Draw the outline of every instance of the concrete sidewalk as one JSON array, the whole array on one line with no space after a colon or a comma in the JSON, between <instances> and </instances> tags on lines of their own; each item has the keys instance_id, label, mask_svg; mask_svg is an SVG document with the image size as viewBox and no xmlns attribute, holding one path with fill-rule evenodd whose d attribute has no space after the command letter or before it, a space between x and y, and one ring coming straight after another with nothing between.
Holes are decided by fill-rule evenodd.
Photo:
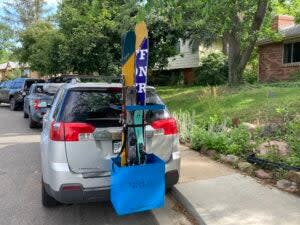
<instances>
[{"instance_id":1,"label":"concrete sidewalk","mask_svg":"<svg viewBox=\"0 0 300 225\"><path fill-rule=\"evenodd\" d=\"M174 197L181 202L200 224L215 225L296 225L300 225L300 198L289 194L268 186L260 184L254 179L250 177L242 175L224 165L217 163L182 146L182 170L180 183L174 187L173 192Z\"/></svg>"}]
</instances>

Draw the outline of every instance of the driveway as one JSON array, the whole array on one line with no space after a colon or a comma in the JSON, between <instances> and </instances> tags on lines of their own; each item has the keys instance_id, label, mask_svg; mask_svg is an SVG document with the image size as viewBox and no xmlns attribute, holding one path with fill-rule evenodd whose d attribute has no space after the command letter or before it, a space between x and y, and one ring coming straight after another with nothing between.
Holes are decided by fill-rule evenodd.
<instances>
[{"instance_id":1,"label":"driveway","mask_svg":"<svg viewBox=\"0 0 300 225\"><path fill-rule=\"evenodd\" d=\"M167 195L166 200L166 204L164 208L123 217L117 217L109 202L77 205L65 205L50 209L44 208L41 204L40 179L41 177L39 144L39 138L40 130L30 130L28 127L28 120L23 119L23 112L11 112L7 106L0 104L0 225L87 225L94 225L98 224L115 225L121 224L136 225L176 224L181 225L190 224L189 220L184 216L178 208L175 202Z\"/></svg>"}]
</instances>

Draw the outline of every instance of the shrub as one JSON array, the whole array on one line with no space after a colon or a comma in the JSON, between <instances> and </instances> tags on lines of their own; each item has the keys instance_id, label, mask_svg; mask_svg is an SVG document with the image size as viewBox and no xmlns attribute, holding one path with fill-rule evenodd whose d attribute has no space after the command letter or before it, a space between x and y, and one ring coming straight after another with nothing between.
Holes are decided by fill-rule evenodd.
<instances>
[{"instance_id":1,"label":"shrub","mask_svg":"<svg viewBox=\"0 0 300 225\"><path fill-rule=\"evenodd\" d=\"M243 75L243 78L246 83L253 84L257 83L257 71L249 69L250 70L246 69Z\"/></svg>"},{"instance_id":2,"label":"shrub","mask_svg":"<svg viewBox=\"0 0 300 225\"><path fill-rule=\"evenodd\" d=\"M253 51L253 52L247 65L243 74L243 80L247 83L248 83L252 84L257 83L258 65L258 55L257 51Z\"/></svg>"},{"instance_id":3,"label":"shrub","mask_svg":"<svg viewBox=\"0 0 300 225\"><path fill-rule=\"evenodd\" d=\"M202 64L200 67L196 68L194 72L195 74L195 84L200 85L206 86L207 85L214 86L224 84L228 81L228 64L225 56L221 53L212 53L207 56L207 57L202 59Z\"/></svg>"},{"instance_id":4,"label":"shrub","mask_svg":"<svg viewBox=\"0 0 300 225\"><path fill-rule=\"evenodd\" d=\"M285 160L289 165L296 166L300 166L300 122L298 121L292 121L288 123L286 127L286 132L285 139L288 143L290 148L291 153L290 154Z\"/></svg>"},{"instance_id":5,"label":"shrub","mask_svg":"<svg viewBox=\"0 0 300 225\"><path fill-rule=\"evenodd\" d=\"M277 162L284 163L291 166L300 166L300 122L296 120L286 122L281 129L283 130L279 132L279 134L274 136L273 138L280 139L282 139L287 142L289 146L290 152L287 156L284 156L280 155L276 149L270 149L269 153L265 155L260 155L259 157L273 162ZM264 139L259 142L263 142L267 140L266 139Z\"/></svg>"},{"instance_id":6,"label":"shrub","mask_svg":"<svg viewBox=\"0 0 300 225\"><path fill-rule=\"evenodd\" d=\"M202 127L193 127L191 138L191 144L192 148L198 150L203 147L207 149L211 149L215 150L220 153L227 154L232 154L242 156L246 155L251 148L250 141L250 136L246 128L242 127L232 129L231 131L224 131L216 132L212 130L208 130Z\"/></svg>"},{"instance_id":7,"label":"shrub","mask_svg":"<svg viewBox=\"0 0 300 225\"><path fill-rule=\"evenodd\" d=\"M289 79L292 81L299 81L300 79L300 71L297 71L289 75Z\"/></svg>"},{"instance_id":8,"label":"shrub","mask_svg":"<svg viewBox=\"0 0 300 225\"><path fill-rule=\"evenodd\" d=\"M221 153L226 151L227 145L227 138L225 133L223 132L217 132L209 131L201 127L194 127L192 131L191 140L191 147L194 149L199 150L203 147L207 149L213 149Z\"/></svg>"},{"instance_id":9,"label":"shrub","mask_svg":"<svg viewBox=\"0 0 300 225\"><path fill-rule=\"evenodd\" d=\"M229 140L227 152L225 153L231 154L238 155L242 156L247 154L251 148L250 141L250 136L248 131L245 127L241 126L240 127L233 129L228 135Z\"/></svg>"},{"instance_id":10,"label":"shrub","mask_svg":"<svg viewBox=\"0 0 300 225\"><path fill-rule=\"evenodd\" d=\"M173 116L176 118L179 129L179 136L180 140L182 143L186 143L190 141L191 139L191 133L193 126L195 122L195 112L191 113L187 112L182 112L181 110L178 112L173 113Z\"/></svg>"},{"instance_id":11,"label":"shrub","mask_svg":"<svg viewBox=\"0 0 300 225\"><path fill-rule=\"evenodd\" d=\"M7 76L8 79L11 80L15 79L19 77L21 77L22 73L23 72L19 69L15 69L17 70L10 71Z\"/></svg>"}]
</instances>

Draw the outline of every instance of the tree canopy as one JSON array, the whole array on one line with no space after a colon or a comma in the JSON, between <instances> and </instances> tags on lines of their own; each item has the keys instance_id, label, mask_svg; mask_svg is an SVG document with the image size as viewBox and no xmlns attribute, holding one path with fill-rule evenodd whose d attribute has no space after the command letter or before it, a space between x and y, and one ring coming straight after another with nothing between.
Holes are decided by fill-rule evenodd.
<instances>
[{"instance_id":1,"label":"tree canopy","mask_svg":"<svg viewBox=\"0 0 300 225\"><path fill-rule=\"evenodd\" d=\"M121 35L129 29L133 29L136 22L140 20L146 20L149 30L150 42L149 69L166 67L168 57L175 55L177 52L175 47L179 38L192 40L193 44L203 43L209 45L216 41L223 40L223 51L228 55L229 81L232 85L242 82L242 75L254 51L256 42L259 37L275 35L270 26L272 15L280 13L287 13L299 17L300 0L287 1L281 0L241 0L237 1L223 0L196 0L190 1L170 0L166 1L156 0L147 1L125 0L63 0L59 6L55 16L56 20L54 23L39 20L31 22L20 34L21 47L17 51L21 61L30 63L32 68L45 74L50 74L72 72L87 74L97 72L101 75L114 75L120 73ZM17 0L24 2L31 0Z\"/></svg>"},{"instance_id":2,"label":"tree canopy","mask_svg":"<svg viewBox=\"0 0 300 225\"><path fill-rule=\"evenodd\" d=\"M9 27L2 23L0 23L0 60L1 62L6 60L8 58L10 51L11 48L13 44L11 39L13 31L12 33L12 31Z\"/></svg>"},{"instance_id":3,"label":"tree canopy","mask_svg":"<svg viewBox=\"0 0 300 225\"><path fill-rule=\"evenodd\" d=\"M25 28L29 26L35 22L40 21L44 16L47 11L46 6L46 0L16 0L12 1L4 0L2 4L3 4L3 14L0 18L12 27L10 28L16 29Z\"/></svg>"},{"instance_id":4,"label":"tree canopy","mask_svg":"<svg viewBox=\"0 0 300 225\"><path fill-rule=\"evenodd\" d=\"M169 17L163 16L159 17L156 11L146 16L142 16L138 11L142 11L143 5L135 1L109 0L64 0L59 6L55 25L48 22L37 22L28 27L20 35L20 42L23 46L18 51L21 61L30 63L32 68L45 74L51 74L61 72L75 72L83 74L89 74L97 71L101 75L115 75L120 73L121 45L121 35L129 29L133 29L136 22L143 17L147 22L149 28L150 44L150 51L149 68L166 66L167 58L176 54L176 45L181 31L170 25Z\"/></svg>"}]
</instances>

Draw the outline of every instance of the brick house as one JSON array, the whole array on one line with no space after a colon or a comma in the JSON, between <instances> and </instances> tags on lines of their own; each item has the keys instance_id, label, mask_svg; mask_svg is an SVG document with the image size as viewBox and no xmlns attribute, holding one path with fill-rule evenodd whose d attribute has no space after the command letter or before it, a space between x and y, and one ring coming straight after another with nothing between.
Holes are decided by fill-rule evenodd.
<instances>
[{"instance_id":1,"label":"brick house","mask_svg":"<svg viewBox=\"0 0 300 225\"><path fill-rule=\"evenodd\" d=\"M259 73L258 80L262 82L269 82L283 80L288 80L294 74L300 71L300 24L295 24L294 17L285 15L280 15L275 17L273 21L272 28L281 34L283 40L277 41L268 40L266 39L257 42L259 57Z\"/></svg>"}]
</instances>

